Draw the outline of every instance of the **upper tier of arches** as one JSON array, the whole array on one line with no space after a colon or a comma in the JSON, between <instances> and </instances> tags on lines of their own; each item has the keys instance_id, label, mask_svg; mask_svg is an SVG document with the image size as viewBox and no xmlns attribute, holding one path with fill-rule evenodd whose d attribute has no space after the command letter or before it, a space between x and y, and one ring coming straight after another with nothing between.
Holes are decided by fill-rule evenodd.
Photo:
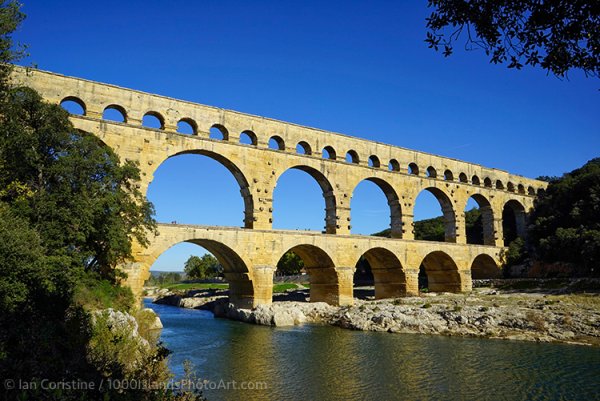
<instances>
[{"instance_id":1,"label":"upper tier of arches","mask_svg":"<svg viewBox=\"0 0 600 401\"><path fill-rule=\"evenodd\" d=\"M352 148L337 148L331 144L320 146L311 143L310 139L298 139L295 148L287 147L290 140L286 140L283 133L266 132L262 135L250 129L242 129L235 135L231 134L237 130L227 128L224 124L215 122L209 126L202 126L193 118L186 116L180 117L172 124L168 124L164 113L149 109L143 113L140 125L146 128L171 131L187 135L203 136L211 139L234 142L261 148L299 154L309 157L313 157L359 165L365 167L418 176L422 170L425 177L475 186L481 186L481 177L477 174L471 174L469 179L465 169L455 171L444 166L435 167L428 162L419 164L417 160L403 159L400 154L385 158L369 152L362 154ZM505 181L501 179L493 179L480 172L483 176L484 187L491 187L493 181L495 189L527 195L534 196L544 189L542 186L536 187L526 181L531 181L522 177L522 182L514 183L519 177L511 175L511 181ZM103 108L100 118L112 122L136 124L136 120L132 121L128 120L128 112L122 105L111 103ZM82 111L79 115L87 116L87 104L78 97L69 95L61 100L61 104L68 102L73 102L80 106ZM114 118L115 112L121 116ZM216 131L221 135L213 135ZM108 116L109 110L113 116ZM443 174L437 172L443 170Z\"/></svg>"}]
</instances>

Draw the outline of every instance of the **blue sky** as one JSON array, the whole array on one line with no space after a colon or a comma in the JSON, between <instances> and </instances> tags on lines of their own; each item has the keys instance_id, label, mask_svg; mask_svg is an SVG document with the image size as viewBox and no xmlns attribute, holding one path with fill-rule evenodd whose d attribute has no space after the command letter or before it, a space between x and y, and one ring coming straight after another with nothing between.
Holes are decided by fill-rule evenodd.
<instances>
[{"instance_id":1,"label":"blue sky","mask_svg":"<svg viewBox=\"0 0 600 401\"><path fill-rule=\"evenodd\" d=\"M466 52L458 45L453 56L445 58L425 45L426 1L393 2L169 1L106 1L100 2L23 0L27 18L15 36L16 41L28 44L31 56L20 63L51 71L353 135L494 167L531 177L563 174L600 155L600 81L575 71L568 80L560 80L540 69L509 70L489 63L483 51ZM171 159L159 168L148 195L156 205L158 221L241 226L243 206L236 182L219 163L196 155ZM322 229L325 205L316 183L302 172L288 171L278 183L274 197L274 224L276 228ZM364 181L357 189L352 200L353 232L366 234L381 230L389 224L389 214L383 194L372 184ZM178 270L190 253L204 252L196 246L180 245L165 253L153 268ZM416 205L416 219L439 215L439 205L423 194Z\"/></svg>"}]
</instances>

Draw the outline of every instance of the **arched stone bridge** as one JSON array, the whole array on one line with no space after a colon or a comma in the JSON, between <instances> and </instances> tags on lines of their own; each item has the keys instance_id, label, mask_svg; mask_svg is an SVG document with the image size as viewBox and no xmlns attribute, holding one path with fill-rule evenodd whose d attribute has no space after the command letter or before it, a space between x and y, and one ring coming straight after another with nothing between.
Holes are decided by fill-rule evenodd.
<instances>
[{"instance_id":1,"label":"arched stone bridge","mask_svg":"<svg viewBox=\"0 0 600 401\"><path fill-rule=\"evenodd\" d=\"M237 180L244 203L243 228L210 227L159 224L159 232L147 249L136 248L135 262L126 267L132 289L139 294L152 264L160 254L173 245L185 241L199 244L213 253L224 266L232 300L246 307L271 302L273 273L278 260L287 250L293 250L304 260L311 279L311 300L323 300L336 304L352 303L352 275L359 257L364 255L374 270L376 297L394 297L418 292L417 281L419 265L424 264L431 291L470 291L472 275L497 275L504 247L503 212L508 208L518 236L524 236L526 217L538 192L545 189L546 183L475 164L293 124L42 71L17 67L12 76L14 84L32 87L48 101L59 104L65 101L75 102L82 108L81 115L72 115L71 120L77 129L96 135L122 158L137 161L142 174L141 189L145 194L157 168L167 159L180 154L193 153L208 156L223 164ZM278 178L289 169L299 169L311 175L321 187L325 202L323 233L272 230L272 196ZM387 197L390 213L391 239L352 235L350 201L355 187L364 179L374 182ZM426 189L440 201L445 223L445 242L414 241L413 208L417 195ZM470 197L479 204L482 215L484 245L467 244L464 210ZM149 128L141 125L146 114L157 118L161 128ZM118 122L103 118L107 109L120 113L122 121ZM185 123L193 134L178 134L178 125ZM245 137L248 144L240 143L241 136ZM211 137L216 129L219 139Z\"/></svg>"}]
</instances>

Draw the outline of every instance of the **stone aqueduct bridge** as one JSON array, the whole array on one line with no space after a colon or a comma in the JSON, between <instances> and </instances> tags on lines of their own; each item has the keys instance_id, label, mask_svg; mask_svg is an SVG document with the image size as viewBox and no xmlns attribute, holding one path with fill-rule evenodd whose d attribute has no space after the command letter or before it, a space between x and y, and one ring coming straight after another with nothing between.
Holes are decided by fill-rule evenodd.
<instances>
[{"instance_id":1,"label":"stone aqueduct bridge","mask_svg":"<svg viewBox=\"0 0 600 401\"><path fill-rule=\"evenodd\" d=\"M83 110L82 115L72 115L71 120L77 129L96 135L122 158L137 161L142 173L141 189L145 194L157 168L168 158L187 153L205 155L223 164L237 180L245 208L242 228L214 227L161 224L147 249L135 246L135 262L123 267L128 272L128 281L135 293L141 293L143 283L149 276L149 268L160 254L175 244L186 241L203 246L215 255L225 268L225 276L230 284L230 299L241 307L272 302L273 275L278 259L290 249L304 260L311 282L310 297L312 301L324 301L334 304L351 304L353 299L353 273L358 260L362 255L370 262L375 280L375 296L381 298L418 293L418 274L421 263L425 267L430 291L470 291L472 277L498 274L504 244L502 215L505 208L511 209L518 235L524 235L526 215L538 191L545 190L545 183L474 164L321 130L118 87L42 71L17 67L13 74L13 83L34 88L48 101L59 104L66 100L77 102ZM272 230L272 196L278 179L287 169L299 169L311 175L322 188L325 204L325 226L322 233ZM363 179L374 182L387 197L390 210L391 238L350 235L351 221L350 201L354 189ZM445 242L415 241L413 229L413 207L417 196L424 190L430 191L440 202L445 220ZM464 208L471 197L479 204L483 219L484 245L466 245ZM161 129L143 127L142 123L144 115L152 115L160 121ZM106 109L118 110L124 119L121 123L102 118ZM176 132L181 120L193 128L193 135ZM250 137L251 144L240 144L241 133ZM221 139L210 138L211 129L220 131ZM274 150L269 147L269 141L278 144Z\"/></svg>"}]
</instances>

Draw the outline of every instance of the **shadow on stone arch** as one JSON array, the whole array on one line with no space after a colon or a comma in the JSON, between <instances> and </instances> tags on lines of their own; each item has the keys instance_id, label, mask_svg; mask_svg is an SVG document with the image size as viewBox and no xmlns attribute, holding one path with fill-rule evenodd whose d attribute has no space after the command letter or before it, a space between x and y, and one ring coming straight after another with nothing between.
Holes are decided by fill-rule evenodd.
<instances>
[{"instance_id":1,"label":"shadow on stone arch","mask_svg":"<svg viewBox=\"0 0 600 401\"><path fill-rule=\"evenodd\" d=\"M394 253L384 248L376 247L365 252L359 259L356 265L356 270L354 278L354 294L355 298L364 299L368 299L372 297L376 299L393 298L402 297L406 295L406 278L401 263ZM374 286L374 291L362 288L355 288L364 286L369 285Z\"/></svg>"},{"instance_id":2,"label":"shadow on stone arch","mask_svg":"<svg viewBox=\"0 0 600 401\"><path fill-rule=\"evenodd\" d=\"M487 279L500 278L502 275L502 270L498 266L495 260L490 256L486 254L479 254L473 261L471 267L471 273L472 279Z\"/></svg>"},{"instance_id":3,"label":"shadow on stone arch","mask_svg":"<svg viewBox=\"0 0 600 401\"><path fill-rule=\"evenodd\" d=\"M461 278L458 272L458 267L454 261L449 255L442 251L433 251L424 258L421 265L421 272L426 275L426 281L425 285L429 292L461 292ZM420 280L422 284L422 276Z\"/></svg>"},{"instance_id":4,"label":"shadow on stone arch","mask_svg":"<svg viewBox=\"0 0 600 401\"><path fill-rule=\"evenodd\" d=\"M509 246L511 242L518 238L524 239L526 235L526 215L524 206L518 201L513 199L506 202L503 208L502 216L502 220L504 240L504 245Z\"/></svg>"}]
</instances>

